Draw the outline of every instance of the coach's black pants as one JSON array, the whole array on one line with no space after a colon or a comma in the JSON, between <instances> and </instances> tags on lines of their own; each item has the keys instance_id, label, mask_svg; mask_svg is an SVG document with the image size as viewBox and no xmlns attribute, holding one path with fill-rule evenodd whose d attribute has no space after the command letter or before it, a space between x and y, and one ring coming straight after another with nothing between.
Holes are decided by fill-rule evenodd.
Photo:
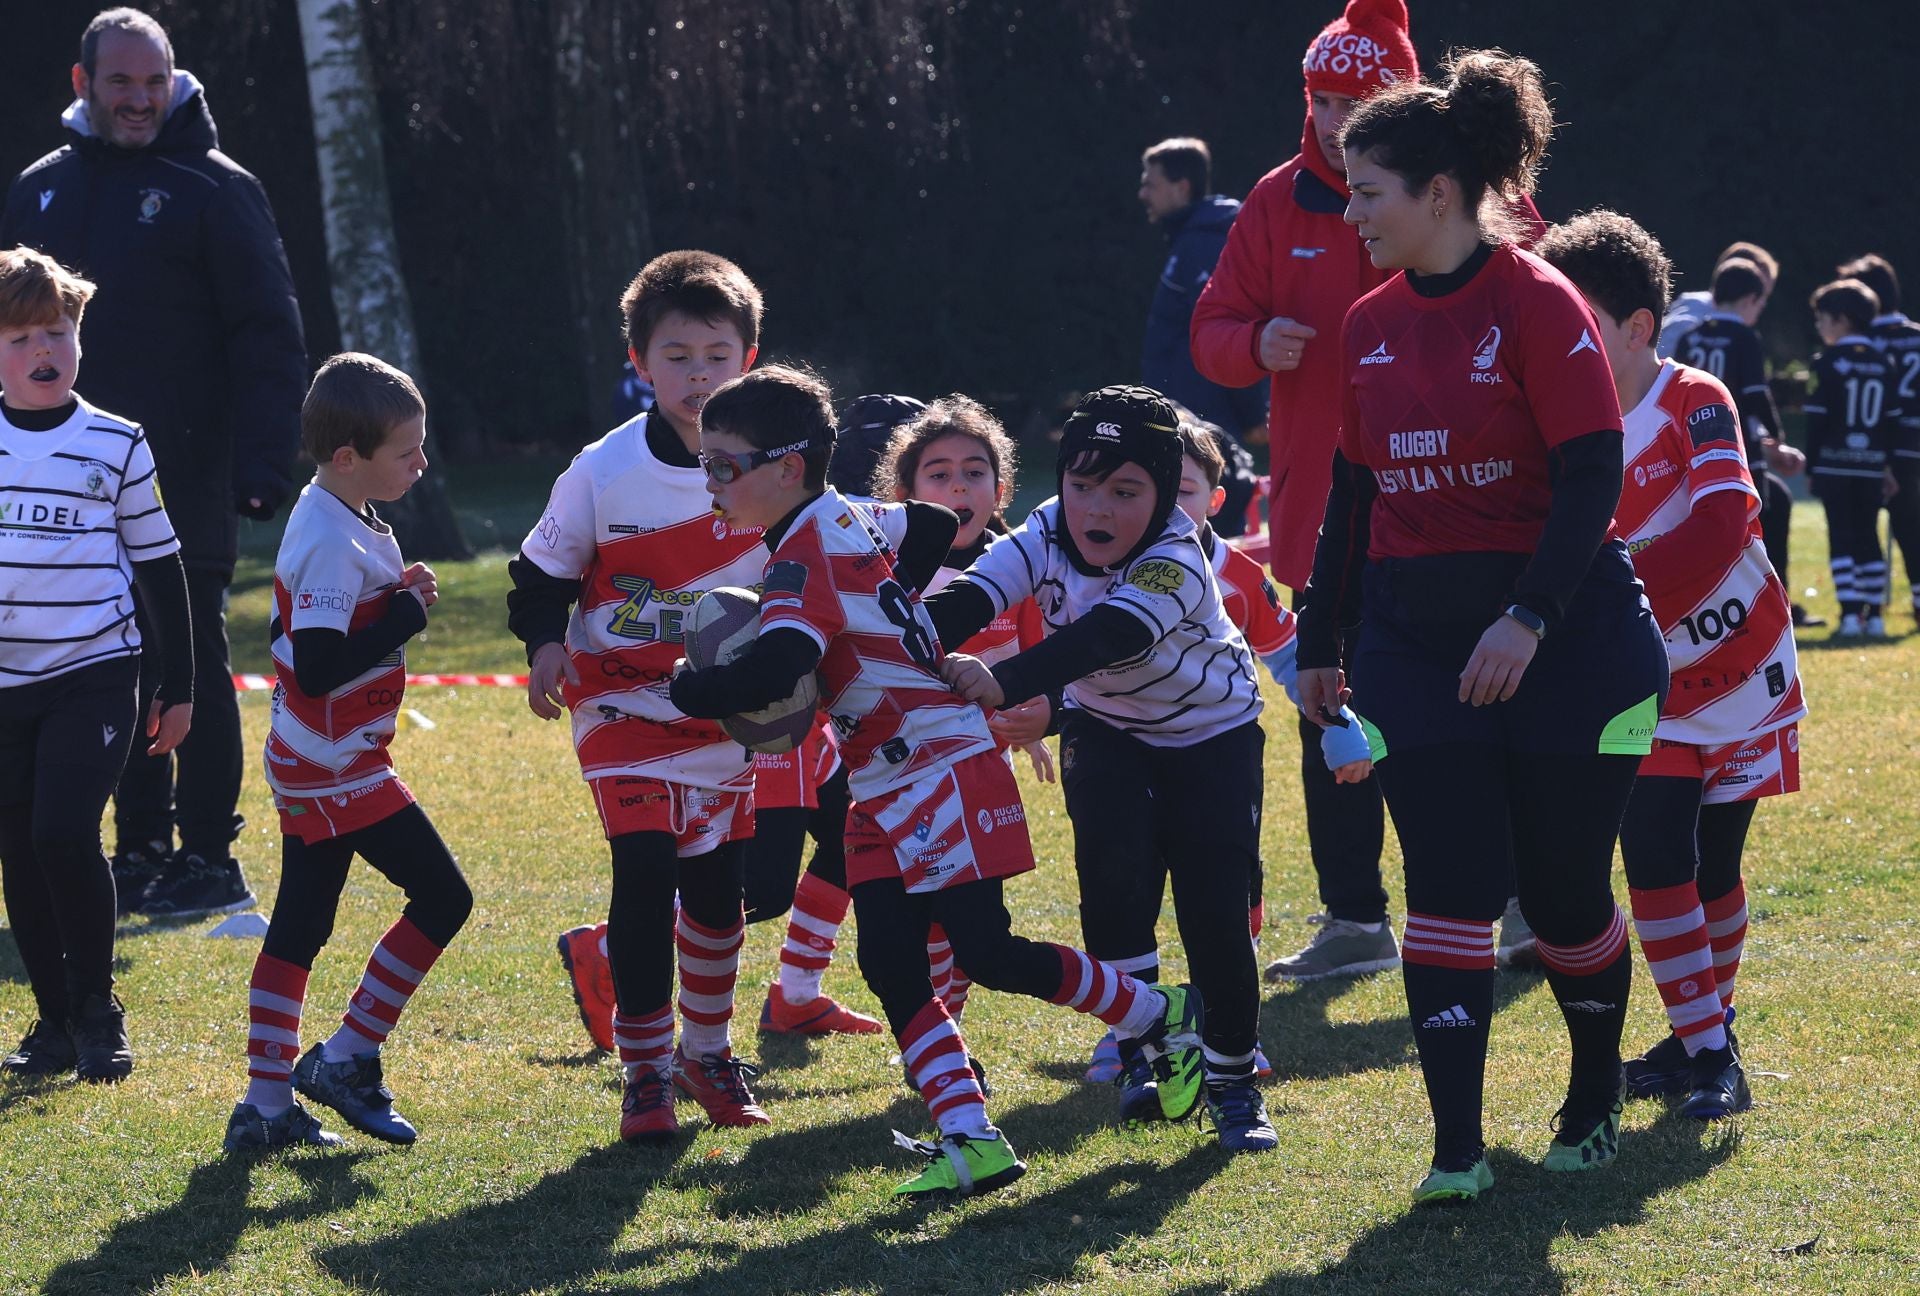
<instances>
[{"instance_id":1,"label":"coach's black pants","mask_svg":"<svg viewBox=\"0 0 1920 1296\"><path fill-rule=\"evenodd\" d=\"M1384 842L1385 813L1379 784L1370 779L1352 784L1340 784L1325 762L1321 728L1301 715L1298 719L1300 767L1308 842L1322 908L1332 918L1368 923L1385 921L1388 900L1380 865ZM1350 652L1351 642L1342 642L1343 660ZM1302 598L1296 593L1293 604L1297 612Z\"/></svg>"},{"instance_id":2,"label":"coach's black pants","mask_svg":"<svg viewBox=\"0 0 1920 1296\"><path fill-rule=\"evenodd\" d=\"M1171 880L1176 918L1192 981L1205 1001L1204 1043L1210 1055L1237 1060L1253 1052L1257 1030L1258 974L1248 927L1248 883L1257 864L1264 734L1256 720L1187 747L1153 747L1078 710L1068 710L1061 731L1062 786L1073 829L1086 953L1097 959L1128 959L1153 949L1163 872ZM955 944L955 957L977 981L981 979Z\"/></svg>"},{"instance_id":3,"label":"coach's black pants","mask_svg":"<svg viewBox=\"0 0 1920 1296\"><path fill-rule=\"evenodd\" d=\"M62 1024L86 996L111 992L115 912L114 885L100 842L100 823L107 799L136 737L136 660L125 656L41 680L0 688L0 875L9 922L43 1022Z\"/></svg>"},{"instance_id":4,"label":"coach's black pants","mask_svg":"<svg viewBox=\"0 0 1920 1296\"><path fill-rule=\"evenodd\" d=\"M180 850L217 862L226 859L244 824L236 810L242 780L243 740L237 696L232 683L226 615L231 576L227 572L189 566L186 571L195 652L194 709L192 729L174 756L147 757L144 744L136 746L117 785L114 820L118 849L125 852L158 841L172 842L177 824ZM156 662L144 667L140 693L144 707L160 680ZM158 642L142 618L143 643Z\"/></svg>"}]
</instances>

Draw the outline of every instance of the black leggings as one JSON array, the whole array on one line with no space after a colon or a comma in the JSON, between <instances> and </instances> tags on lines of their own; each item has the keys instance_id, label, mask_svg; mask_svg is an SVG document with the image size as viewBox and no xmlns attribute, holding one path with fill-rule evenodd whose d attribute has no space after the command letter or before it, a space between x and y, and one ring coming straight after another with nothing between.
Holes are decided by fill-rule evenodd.
<instances>
[{"instance_id":1,"label":"black leggings","mask_svg":"<svg viewBox=\"0 0 1920 1296\"><path fill-rule=\"evenodd\" d=\"M1815 480L1828 524L1831 574L1841 613L1865 617L1877 614L1885 602L1888 588L1888 568L1879 533L1882 485L1880 479L1829 477Z\"/></svg>"},{"instance_id":2,"label":"black leggings","mask_svg":"<svg viewBox=\"0 0 1920 1296\"><path fill-rule=\"evenodd\" d=\"M1764 548L1771 564L1783 583L1788 582L1788 563L1793 501L1793 494L1786 481L1773 471L1763 470L1755 474L1757 487L1762 501L1760 517Z\"/></svg>"},{"instance_id":3,"label":"black leggings","mask_svg":"<svg viewBox=\"0 0 1920 1296\"><path fill-rule=\"evenodd\" d=\"M1579 946L1600 934L1611 920L1614 904L1610 878L1613 848L1640 760L1638 756L1516 752L1489 744L1459 742L1396 750L1375 767L1403 849L1408 909L1429 916L1491 922L1501 916L1513 881L1524 916L1541 940L1556 946Z\"/></svg>"},{"instance_id":4,"label":"black leggings","mask_svg":"<svg viewBox=\"0 0 1920 1296\"><path fill-rule=\"evenodd\" d=\"M1696 881L1702 902L1715 900L1731 892L1741 882L1741 863L1746 836L1758 802L1750 801L1702 805L1700 779L1643 776L1636 781L1621 827L1620 843L1628 884L1636 890L1661 889Z\"/></svg>"},{"instance_id":5,"label":"black leggings","mask_svg":"<svg viewBox=\"0 0 1920 1296\"><path fill-rule=\"evenodd\" d=\"M102 813L136 733L135 659L122 657L44 680L0 689L0 878L11 928L43 1022L62 1024L85 996L111 992L116 893L99 834Z\"/></svg>"},{"instance_id":6,"label":"black leggings","mask_svg":"<svg viewBox=\"0 0 1920 1296\"><path fill-rule=\"evenodd\" d=\"M753 924L779 918L790 910L795 894L805 837L810 834L816 846L806 872L845 890L845 827L849 803L846 767L843 762L817 790L818 808L786 807L755 811L755 836L746 843L743 891L745 922Z\"/></svg>"},{"instance_id":7,"label":"black leggings","mask_svg":"<svg viewBox=\"0 0 1920 1296\"><path fill-rule=\"evenodd\" d=\"M332 932L338 904L353 857L357 854L408 896L402 914L434 945L444 949L463 926L472 909L473 895L455 860L422 809L414 803L368 827L310 845L291 835L282 836L282 878L263 952L271 957L310 969Z\"/></svg>"},{"instance_id":8,"label":"black leggings","mask_svg":"<svg viewBox=\"0 0 1920 1296\"><path fill-rule=\"evenodd\" d=\"M729 841L702 855L680 859L673 834L662 832L634 832L610 838L613 875L607 930L607 948L620 1012L637 1017L671 1002L675 973L675 895L689 918L707 928L726 929L741 920L746 842Z\"/></svg>"},{"instance_id":9,"label":"black leggings","mask_svg":"<svg viewBox=\"0 0 1920 1296\"><path fill-rule=\"evenodd\" d=\"M1887 505L1891 538L1899 547L1914 598L1920 601L1920 459L1896 453L1889 461L1898 489Z\"/></svg>"},{"instance_id":10,"label":"black leggings","mask_svg":"<svg viewBox=\"0 0 1920 1296\"><path fill-rule=\"evenodd\" d=\"M858 930L857 959L862 975L882 1006L897 1037L934 996L928 973L927 935L930 924L938 922L947 933L957 965L965 967L974 983L991 989L1051 1000L1061 990L1062 966L1055 946L1013 934L1000 878L964 883L934 892L908 893L898 877L863 881L851 890Z\"/></svg>"}]
</instances>

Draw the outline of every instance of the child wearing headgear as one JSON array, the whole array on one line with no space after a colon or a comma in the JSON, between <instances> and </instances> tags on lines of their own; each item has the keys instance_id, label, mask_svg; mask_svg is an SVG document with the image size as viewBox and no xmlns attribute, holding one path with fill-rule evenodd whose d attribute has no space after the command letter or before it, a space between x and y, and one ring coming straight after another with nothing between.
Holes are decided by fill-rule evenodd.
<instances>
[{"instance_id":1,"label":"child wearing headgear","mask_svg":"<svg viewBox=\"0 0 1920 1296\"><path fill-rule=\"evenodd\" d=\"M1198 527L1177 505L1184 456L1177 414L1165 397L1149 388L1117 385L1089 394L1069 418L1059 446L1058 496L1035 509L1022 526L926 603L942 643L962 643L990 620L1031 597L1039 604L1047 636L1039 645L990 667L965 655L948 657L941 674L959 693L984 706L1006 707L1064 688L1060 770L1075 841L1085 945L1096 958L1122 958L1152 947L1152 905L1135 901L1140 887L1159 887L1163 860L1192 977L1205 1002L1206 1102L1223 1145L1233 1152L1266 1150L1278 1141L1253 1082L1258 992L1254 955L1247 933L1247 883L1257 857L1263 737L1252 653L1229 617ZM1129 1120L1152 1119L1160 1077L1138 1047L1122 1040L1121 1111Z\"/></svg>"}]
</instances>

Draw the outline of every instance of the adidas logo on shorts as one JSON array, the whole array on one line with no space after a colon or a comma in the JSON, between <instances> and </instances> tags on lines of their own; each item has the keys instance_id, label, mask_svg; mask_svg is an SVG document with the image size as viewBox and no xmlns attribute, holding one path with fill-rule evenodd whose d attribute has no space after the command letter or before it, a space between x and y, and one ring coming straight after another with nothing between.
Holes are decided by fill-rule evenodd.
<instances>
[{"instance_id":1,"label":"adidas logo on shorts","mask_svg":"<svg viewBox=\"0 0 1920 1296\"><path fill-rule=\"evenodd\" d=\"M1427 1018L1422 1024L1422 1029L1439 1029L1465 1027L1478 1025L1477 1021L1469 1016L1463 1006L1458 1004Z\"/></svg>"}]
</instances>

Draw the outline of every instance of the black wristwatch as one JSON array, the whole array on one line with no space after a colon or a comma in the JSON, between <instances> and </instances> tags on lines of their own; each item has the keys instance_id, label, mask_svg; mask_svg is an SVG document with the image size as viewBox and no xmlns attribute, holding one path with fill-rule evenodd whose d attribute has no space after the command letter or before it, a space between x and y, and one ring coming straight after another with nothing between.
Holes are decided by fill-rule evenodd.
<instances>
[{"instance_id":1,"label":"black wristwatch","mask_svg":"<svg viewBox=\"0 0 1920 1296\"><path fill-rule=\"evenodd\" d=\"M1547 628L1544 618L1522 605L1515 603L1504 608L1504 614L1518 623L1537 639L1544 639Z\"/></svg>"}]
</instances>

